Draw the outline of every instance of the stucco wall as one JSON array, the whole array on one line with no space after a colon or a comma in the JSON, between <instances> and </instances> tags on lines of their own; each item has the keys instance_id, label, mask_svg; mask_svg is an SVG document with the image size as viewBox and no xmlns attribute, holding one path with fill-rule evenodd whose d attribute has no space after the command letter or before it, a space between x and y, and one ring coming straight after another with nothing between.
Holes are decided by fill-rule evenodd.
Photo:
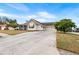
<instances>
[{"instance_id":1,"label":"stucco wall","mask_svg":"<svg viewBox=\"0 0 79 59\"><path fill-rule=\"evenodd\" d=\"M42 25L38 25L37 28L37 30L43 30L43 29Z\"/></svg>"},{"instance_id":2,"label":"stucco wall","mask_svg":"<svg viewBox=\"0 0 79 59\"><path fill-rule=\"evenodd\" d=\"M43 30L43 29L41 25L37 25L36 23L32 22L30 22L27 26L27 30ZM34 28L30 28L29 26L34 26Z\"/></svg>"},{"instance_id":3,"label":"stucco wall","mask_svg":"<svg viewBox=\"0 0 79 59\"><path fill-rule=\"evenodd\" d=\"M6 27L7 26L1 26L1 30L4 30Z\"/></svg>"},{"instance_id":4,"label":"stucco wall","mask_svg":"<svg viewBox=\"0 0 79 59\"><path fill-rule=\"evenodd\" d=\"M12 27L8 27L9 30L16 30Z\"/></svg>"}]
</instances>

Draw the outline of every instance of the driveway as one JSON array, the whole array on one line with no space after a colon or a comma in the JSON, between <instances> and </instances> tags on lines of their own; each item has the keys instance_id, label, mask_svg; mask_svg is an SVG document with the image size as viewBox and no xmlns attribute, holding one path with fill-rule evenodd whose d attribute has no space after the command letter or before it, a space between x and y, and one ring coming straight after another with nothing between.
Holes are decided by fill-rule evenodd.
<instances>
[{"instance_id":1,"label":"driveway","mask_svg":"<svg viewBox=\"0 0 79 59\"><path fill-rule=\"evenodd\" d=\"M59 53L56 47L56 35L55 31L40 31L36 32L29 32L17 35L8 37L7 38L0 41L0 54L2 55L6 55L4 54L9 55L58 55Z\"/></svg>"},{"instance_id":2,"label":"driveway","mask_svg":"<svg viewBox=\"0 0 79 59\"><path fill-rule=\"evenodd\" d=\"M69 32L73 34L79 35L79 32Z\"/></svg>"}]
</instances>

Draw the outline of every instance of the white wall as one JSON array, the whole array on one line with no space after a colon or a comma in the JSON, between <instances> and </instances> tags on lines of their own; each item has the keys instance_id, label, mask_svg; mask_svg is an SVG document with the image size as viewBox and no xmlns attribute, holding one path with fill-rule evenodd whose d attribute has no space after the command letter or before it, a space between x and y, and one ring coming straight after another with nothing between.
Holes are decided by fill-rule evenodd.
<instances>
[{"instance_id":1,"label":"white wall","mask_svg":"<svg viewBox=\"0 0 79 59\"><path fill-rule=\"evenodd\" d=\"M37 28L37 30L43 30L43 29L42 25L38 25Z\"/></svg>"},{"instance_id":2,"label":"white wall","mask_svg":"<svg viewBox=\"0 0 79 59\"><path fill-rule=\"evenodd\" d=\"M4 30L6 27L7 26L1 26L1 30Z\"/></svg>"},{"instance_id":3,"label":"white wall","mask_svg":"<svg viewBox=\"0 0 79 59\"><path fill-rule=\"evenodd\" d=\"M9 30L16 30L12 27L8 27Z\"/></svg>"},{"instance_id":4,"label":"white wall","mask_svg":"<svg viewBox=\"0 0 79 59\"><path fill-rule=\"evenodd\" d=\"M27 26L27 30L36 30L36 24L34 22L30 22ZM29 28L29 26L31 26L34 25L34 28Z\"/></svg>"},{"instance_id":5,"label":"white wall","mask_svg":"<svg viewBox=\"0 0 79 59\"><path fill-rule=\"evenodd\" d=\"M1 26L1 30L4 30L6 27L7 26ZM14 30L14 28L10 27L7 28L10 30Z\"/></svg>"},{"instance_id":6,"label":"white wall","mask_svg":"<svg viewBox=\"0 0 79 59\"><path fill-rule=\"evenodd\" d=\"M44 29L40 26L42 25L36 25L34 22L30 22L27 26L27 30L42 30ZM34 28L29 28L29 26L31 26L34 25Z\"/></svg>"}]
</instances>

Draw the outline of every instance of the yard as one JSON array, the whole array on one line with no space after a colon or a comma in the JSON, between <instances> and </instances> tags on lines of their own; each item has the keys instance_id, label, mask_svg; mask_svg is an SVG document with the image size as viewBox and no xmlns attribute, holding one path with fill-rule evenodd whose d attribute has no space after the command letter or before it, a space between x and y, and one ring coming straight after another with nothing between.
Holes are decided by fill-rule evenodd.
<instances>
[{"instance_id":1,"label":"yard","mask_svg":"<svg viewBox=\"0 0 79 59\"><path fill-rule=\"evenodd\" d=\"M39 30L0 30L0 33L4 33L10 35L14 35L27 32L34 32Z\"/></svg>"},{"instance_id":2,"label":"yard","mask_svg":"<svg viewBox=\"0 0 79 59\"><path fill-rule=\"evenodd\" d=\"M0 33L4 33L10 35L14 35L26 32L28 31L20 30L0 30Z\"/></svg>"},{"instance_id":3,"label":"yard","mask_svg":"<svg viewBox=\"0 0 79 59\"><path fill-rule=\"evenodd\" d=\"M57 41L57 46L58 48L70 51L77 53L79 53L79 35L72 34L66 33L66 34L59 32L57 32L57 37L56 35Z\"/></svg>"}]
</instances>

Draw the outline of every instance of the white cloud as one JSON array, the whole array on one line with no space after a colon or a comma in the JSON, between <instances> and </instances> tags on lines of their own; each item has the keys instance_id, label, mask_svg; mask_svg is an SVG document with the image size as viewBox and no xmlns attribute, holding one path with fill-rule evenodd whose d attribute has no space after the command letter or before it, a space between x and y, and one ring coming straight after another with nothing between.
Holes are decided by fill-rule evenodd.
<instances>
[{"instance_id":1,"label":"white cloud","mask_svg":"<svg viewBox=\"0 0 79 59\"><path fill-rule=\"evenodd\" d=\"M32 18L33 18L41 22L43 22L54 21L52 20L56 18L56 16L55 15L47 12L37 12L36 14L28 15L26 17L27 21L28 20Z\"/></svg>"},{"instance_id":2,"label":"white cloud","mask_svg":"<svg viewBox=\"0 0 79 59\"><path fill-rule=\"evenodd\" d=\"M28 7L23 4L18 4L15 3L11 4L5 4L7 5L18 10L23 11L28 11L30 9Z\"/></svg>"},{"instance_id":3,"label":"white cloud","mask_svg":"<svg viewBox=\"0 0 79 59\"><path fill-rule=\"evenodd\" d=\"M35 19L41 22L46 22L48 20L43 18L37 18L39 19Z\"/></svg>"},{"instance_id":4,"label":"white cloud","mask_svg":"<svg viewBox=\"0 0 79 59\"><path fill-rule=\"evenodd\" d=\"M0 16L6 16L10 18L17 19L17 20L19 23L23 23L27 20L31 20L29 19L33 18L41 22L46 22L55 21L52 19L55 19L55 16L54 15L47 12L46 13L44 12L40 13L42 12L37 12L36 14L28 15L19 15L6 13L0 13Z\"/></svg>"},{"instance_id":5,"label":"white cloud","mask_svg":"<svg viewBox=\"0 0 79 59\"><path fill-rule=\"evenodd\" d=\"M30 15L25 17L28 19L35 18L37 18L37 15Z\"/></svg>"},{"instance_id":6,"label":"white cloud","mask_svg":"<svg viewBox=\"0 0 79 59\"><path fill-rule=\"evenodd\" d=\"M11 17L16 18L20 18L22 17L17 15L5 13L0 13L0 16L5 16L11 18Z\"/></svg>"},{"instance_id":7,"label":"white cloud","mask_svg":"<svg viewBox=\"0 0 79 59\"><path fill-rule=\"evenodd\" d=\"M0 13L0 16L5 16L12 19L16 19L18 23L22 24L23 23L26 21L26 16L19 15L13 14L4 13Z\"/></svg>"},{"instance_id":8,"label":"white cloud","mask_svg":"<svg viewBox=\"0 0 79 59\"><path fill-rule=\"evenodd\" d=\"M0 9L0 12L4 11L4 9Z\"/></svg>"},{"instance_id":9,"label":"white cloud","mask_svg":"<svg viewBox=\"0 0 79 59\"><path fill-rule=\"evenodd\" d=\"M56 16L47 12L38 12L38 16L45 18L56 18Z\"/></svg>"},{"instance_id":10,"label":"white cloud","mask_svg":"<svg viewBox=\"0 0 79 59\"><path fill-rule=\"evenodd\" d=\"M60 20L64 18L68 18L73 20L72 21L76 23L78 26L79 22L79 7L75 7L77 8L67 8L61 11L61 14L58 15L58 20Z\"/></svg>"}]
</instances>

